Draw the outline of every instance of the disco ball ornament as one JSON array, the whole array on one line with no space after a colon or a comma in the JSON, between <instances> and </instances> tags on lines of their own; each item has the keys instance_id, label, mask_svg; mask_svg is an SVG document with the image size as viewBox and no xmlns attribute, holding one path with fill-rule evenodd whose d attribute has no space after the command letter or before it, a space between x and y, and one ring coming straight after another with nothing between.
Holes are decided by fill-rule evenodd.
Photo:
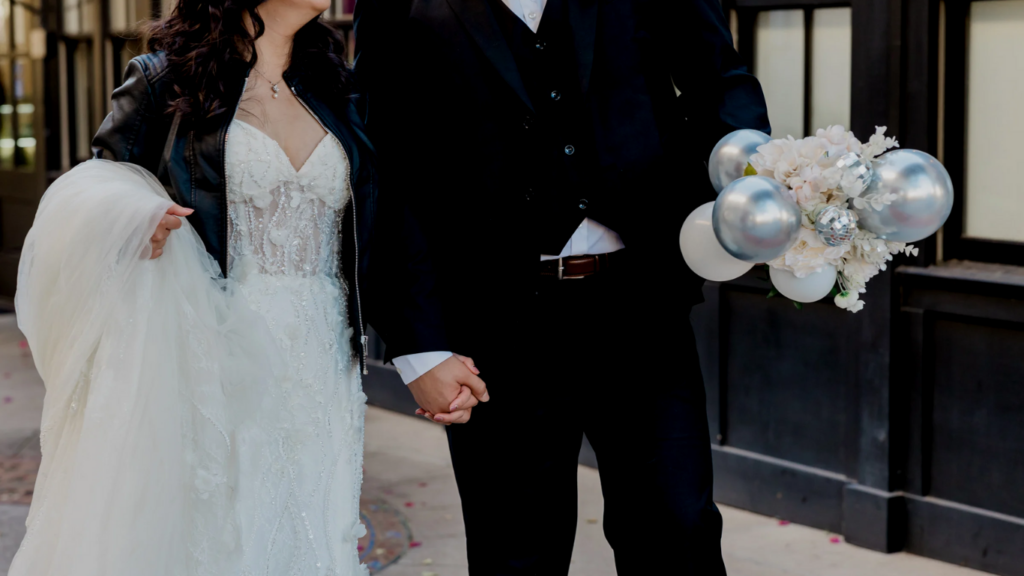
<instances>
[{"instance_id":1,"label":"disco ball ornament","mask_svg":"<svg viewBox=\"0 0 1024 576\"><path fill-rule=\"evenodd\" d=\"M815 221L815 228L818 235L824 244L831 247L836 247L848 244L851 242L858 230L856 214L851 210L835 206L829 206L820 212Z\"/></svg>"},{"instance_id":2,"label":"disco ball ornament","mask_svg":"<svg viewBox=\"0 0 1024 576\"><path fill-rule=\"evenodd\" d=\"M792 199L788 188L774 179L761 176L748 176L735 181L725 188L716 200L712 215L712 223L715 234L724 249L735 258L748 262L767 262L780 256L790 249L798 240L802 216L801 211Z\"/></svg>"},{"instance_id":3,"label":"disco ball ornament","mask_svg":"<svg viewBox=\"0 0 1024 576\"><path fill-rule=\"evenodd\" d=\"M876 210L870 205L856 209L860 228L874 233L880 238L894 242L917 242L930 236L943 226L951 212L954 198L953 186L949 174L937 159L921 151L902 149L886 153L875 162L877 175L866 193L871 194L891 194L895 196L895 201Z\"/></svg>"},{"instance_id":4,"label":"disco ball ornament","mask_svg":"<svg viewBox=\"0 0 1024 576\"><path fill-rule=\"evenodd\" d=\"M865 190L871 184L875 174L873 169L869 163L864 161L858 153L850 152L839 157L835 165L845 172L852 173L862 184L861 190Z\"/></svg>"},{"instance_id":5,"label":"disco ball ornament","mask_svg":"<svg viewBox=\"0 0 1024 576\"><path fill-rule=\"evenodd\" d=\"M760 131L749 129L741 129L728 134L719 141L712 152L708 163L709 175L715 191L720 193L729 184L743 177L749 163L750 157L756 153L758 147L771 141L771 137Z\"/></svg>"}]
</instances>

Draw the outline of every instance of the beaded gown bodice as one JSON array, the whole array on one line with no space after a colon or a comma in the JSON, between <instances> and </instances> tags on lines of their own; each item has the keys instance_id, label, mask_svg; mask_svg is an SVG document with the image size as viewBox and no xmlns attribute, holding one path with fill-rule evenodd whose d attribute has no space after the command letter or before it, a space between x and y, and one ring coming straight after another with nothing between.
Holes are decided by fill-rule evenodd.
<instances>
[{"instance_id":1,"label":"beaded gown bodice","mask_svg":"<svg viewBox=\"0 0 1024 576\"><path fill-rule=\"evenodd\" d=\"M359 519L365 398L350 344L352 331L338 265L340 220L351 198L348 161L341 143L328 133L297 171L281 147L261 130L236 119L230 127L226 152L229 228L229 277L236 279L251 308L262 314L289 363L277 386L266 395L251 425L241 430L237 440L239 457L238 520L244 560L237 576L351 576L367 574L357 554L357 539L366 532Z\"/></svg>"},{"instance_id":2,"label":"beaded gown bodice","mask_svg":"<svg viewBox=\"0 0 1024 576\"><path fill-rule=\"evenodd\" d=\"M335 276L337 271L337 234L343 209L350 197L348 178L348 160L339 142L330 134L325 135L300 169L296 170L280 146L262 131L236 119L231 126L227 151L229 209L231 224L229 255L232 268L239 277L255 272L308 278L320 274Z\"/></svg>"}]
</instances>

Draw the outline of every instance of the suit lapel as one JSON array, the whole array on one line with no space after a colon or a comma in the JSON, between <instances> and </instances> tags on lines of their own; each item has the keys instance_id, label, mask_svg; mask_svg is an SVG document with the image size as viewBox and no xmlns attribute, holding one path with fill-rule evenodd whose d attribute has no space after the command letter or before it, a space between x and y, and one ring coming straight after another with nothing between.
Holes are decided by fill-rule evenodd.
<instances>
[{"instance_id":1,"label":"suit lapel","mask_svg":"<svg viewBox=\"0 0 1024 576\"><path fill-rule=\"evenodd\" d=\"M532 105L512 54L502 34L486 0L447 0L462 21L464 26L505 80L522 100L533 110Z\"/></svg>"},{"instance_id":2,"label":"suit lapel","mask_svg":"<svg viewBox=\"0 0 1024 576\"><path fill-rule=\"evenodd\" d=\"M565 0L568 4L568 11L571 28L573 32L578 70L582 90L584 94L588 91L593 64L598 20L598 0Z\"/></svg>"}]
</instances>

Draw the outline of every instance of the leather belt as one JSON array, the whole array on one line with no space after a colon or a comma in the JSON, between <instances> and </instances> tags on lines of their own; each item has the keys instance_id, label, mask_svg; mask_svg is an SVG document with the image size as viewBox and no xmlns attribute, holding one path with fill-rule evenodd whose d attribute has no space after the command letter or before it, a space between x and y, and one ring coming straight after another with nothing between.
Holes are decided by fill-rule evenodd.
<instances>
[{"instance_id":1,"label":"leather belt","mask_svg":"<svg viewBox=\"0 0 1024 576\"><path fill-rule=\"evenodd\" d=\"M621 256L614 253L605 253L607 254L575 256L542 261L540 263L540 276L558 280L580 279L606 272L614 267L613 261L621 260Z\"/></svg>"}]
</instances>

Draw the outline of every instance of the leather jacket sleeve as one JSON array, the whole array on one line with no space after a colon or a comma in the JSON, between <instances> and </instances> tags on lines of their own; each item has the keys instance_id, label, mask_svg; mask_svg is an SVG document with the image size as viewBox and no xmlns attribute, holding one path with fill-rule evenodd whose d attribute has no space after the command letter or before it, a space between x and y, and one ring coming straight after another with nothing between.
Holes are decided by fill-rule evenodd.
<instances>
[{"instance_id":1,"label":"leather jacket sleeve","mask_svg":"<svg viewBox=\"0 0 1024 576\"><path fill-rule=\"evenodd\" d=\"M112 109L101 125L92 142L94 157L136 164L155 173L159 165L159 159L169 128L171 117L157 107L151 82L142 63L134 58L127 67L123 84L112 93L111 100Z\"/></svg>"}]
</instances>

